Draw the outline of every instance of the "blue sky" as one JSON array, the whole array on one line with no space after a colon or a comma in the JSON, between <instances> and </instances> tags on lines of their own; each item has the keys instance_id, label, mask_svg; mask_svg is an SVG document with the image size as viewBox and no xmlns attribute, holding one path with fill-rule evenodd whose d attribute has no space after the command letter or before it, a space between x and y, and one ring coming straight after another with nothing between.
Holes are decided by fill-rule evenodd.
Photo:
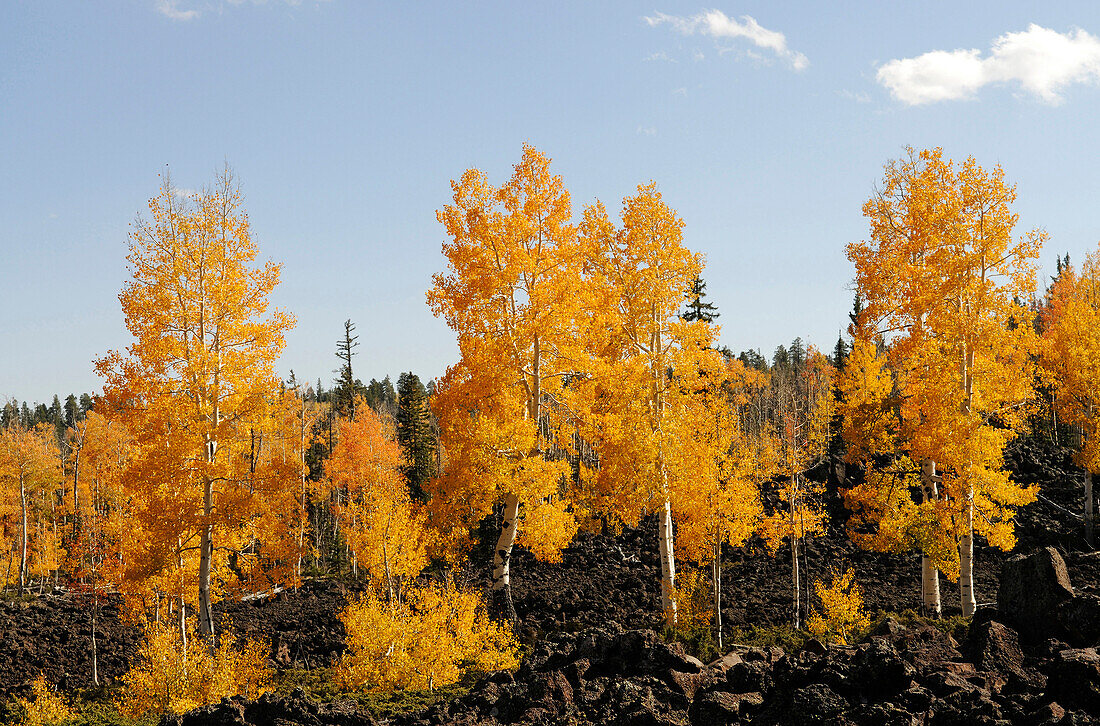
<instances>
[{"instance_id":1,"label":"blue sky","mask_svg":"<svg viewBox=\"0 0 1100 726\"><path fill-rule=\"evenodd\" d=\"M906 147L943 146L949 157L975 156L985 167L1000 163L1018 190L1019 231L1042 226L1052 235L1042 263L1065 251L1078 260L1100 240L1097 115L1100 108L1100 6L1094 3L944 2L501 3L312 1L128 0L93 2L14 1L0 7L0 396L46 401L55 392L99 390L91 359L129 342L116 296L124 280L128 223L144 209L166 164L180 188L201 188L227 160L241 182L261 253L285 265L274 300L299 318L283 356L282 372L330 382L343 320L355 320L361 336L356 375L365 380L410 369L429 379L458 357L452 334L423 301L432 274L442 269L443 231L433 212L449 201L449 181L473 165L503 182L526 141L548 154L573 195L575 210L599 197L612 209L639 184L653 179L686 222L685 243L707 257L708 293L721 312L722 341L732 349L772 349L796 336L830 349L851 305L851 272L843 246L867 235L860 209L887 162Z\"/></svg>"}]
</instances>

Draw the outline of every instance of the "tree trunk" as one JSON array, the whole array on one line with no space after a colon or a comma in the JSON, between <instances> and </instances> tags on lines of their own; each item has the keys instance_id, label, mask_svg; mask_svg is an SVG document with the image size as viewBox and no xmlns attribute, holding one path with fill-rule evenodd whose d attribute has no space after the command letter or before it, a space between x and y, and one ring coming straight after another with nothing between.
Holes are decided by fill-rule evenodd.
<instances>
[{"instance_id":1,"label":"tree trunk","mask_svg":"<svg viewBox=\"0 0 1100 726\"><path fill-rule=\"evenodd\" d=\"M181 653L186 673L188 647L186 621L186 606L182 593L180 599L179 627L181 639Z\"/></svg>"},{"instance_id":2,"label":"tree trunk","mask_svg":"<svg viewBox=\"0 0 1100 726\"><path fill-rule=\"evenodd\" d=\"M799 536L795 528L794 519L796 503L795 479L792 475L791 486L792 487L790 501L791 534L790 539L791 544L793 600L792 604L793 626L795 630L800 630L800 577L799 554Z\"/></svg>"},{"instance_id":3,"label":"tree trunk","mask_svg":"<svg viewBox=\"0 0 1100 726\"><path fill-rule=\"evenodd\" d=\"M1086 542L1090 547L1094 546L1094 518L1093 474L1091 470L1086 468L1084 478L1084 512L1085 532Z\"/></svg>"},{"instance_id":4,"label":"tree trunk","mask_svg":"<svg viewBox=\"0 0 1100 726\"><path fill-rule=\"evenodd\" d=\"M213 550L212 532L213 528L213 481L207 474L203 481L203 521L200 545L200 555L198 579L199 609L199 632L212 639L214 634L214 627L210 597L211 573ZM207 462L213 463L217 447L216 441L209 441L207 445Z\"/></svg>"},{"instance_id":5,"label":"tree trunk","mask_svg":"<svg viewBox=\"0 0 1100 726\"><path fill-rule=\"evenodd\" d=\"M973 550L974 483L969 471L967 477L966 516L966 528L959 542L960 570L959 584L961 609L964 617L971 617L976 609L976 600L974 594L973 571ZM971 346L964 346L964 353L962 363L963 400L961 406L961 411L964 416L969 416L972 409L974 352Z\"/></svg>"},{"instance_id":6,"label":"tree trunk","mask_svg":"<svg viewBox=\"0 0 1100 726\"><path fill-rule=\"evenodd\" d=\"M722 605L721 598L721 566L720 562L721 552L721 531L719 527L718 535L715 540L713 563L713 573L715 620L715 638L719 654L723 653L722 614L721 609Z\"/></svg>"},{"instance_id":7,"label":"tree trunk","mask_svg":"<svg viewBox=\"0 0 1100 726\"><path fill-rule=\"evenodd\" d=\"M93 606L91 610L91 648L93 679L93 683L97 686L99 685L97 651L97 618L99 606L98 593L97 586L93 578Z\"/></svg>"},{"instance_id":8,"label":"tree trunk","mask_svg":"<svg viewBox=\"0 0 1100 726\"><path fill-rule=\"evenodd\" d=\"M976 609L976 599L974 594L973 577L973 492L971 488L967 502L967 524L965 532L959 542L960 570L960 600L963 617L971 617Z\"/></svg>"},{"instance_id":9,"label":"tree trunk","mask_svg":"<svg viewBox=\"0 0 1100 726\"><path fill-rule=\"evenodd\" d=\"M927 555L922 554L921 562L922 574L922 608L924 616L940 618L941 614L941 603L938 572L933 566ZM921 463L921 473L923 501L927 503L935 501L938 497L937 477L935 473L935 463L929 459L924 459Z\"/></svg>"},{"instance_id":10,"label":"tree trunk","mask_svg":"<svg viewBox=\"0 0 1100 726\"><path fill-rule=\"evenodd\" d=\"M28 528L28 514L25 482L25 478L22 471L19 476L21 507L21 550L19 572L19 594L23 595L26 586L27 572Z\"/></svg>"},{"instance_id":11,"label":"tree trunk","mask_svg":"<svg viewBox=\"0 0 1100 726\"><path fill-rule=\"evenodd\" d=\"M671 627L677 625L677 603L675 593L674 533L672 521L670 501L666 497L662 510L659 515L658 530L661 573L662 608L665 615L666 624Z\"/></svg>"},{"instance_id":12,"label":"tree trunk","mask_svg":"<svg viewBox=\"0 0 1100 726\"><path fill-rule=\"evenodd\" d=\"M493 564L490 607L492 618L515 625L517 618L511 594L510 571L510 558L518 528L518 520L519 498L510 492L506 497L501 531L493 555Z\"/></svg>"}]
</instances>

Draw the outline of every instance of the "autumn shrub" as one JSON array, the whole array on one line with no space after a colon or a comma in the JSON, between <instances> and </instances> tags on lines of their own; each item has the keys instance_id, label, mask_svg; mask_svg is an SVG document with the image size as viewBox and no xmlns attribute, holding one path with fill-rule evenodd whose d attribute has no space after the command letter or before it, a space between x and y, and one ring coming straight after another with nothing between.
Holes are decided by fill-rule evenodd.
<instances>
[{"instance_id":1,"label":"autumn shrub","mask_svg":"<svg viewBox=\"0 0 1100 726\"><path fill-rule=\"evenodd\" d=\"M429 584L407 587L404 600L387 601L370 592L349 605L340 615L347 633L346 650L335 670L334 677L342 687L355 690L429 689L457 682L466 669L487 670L510 669L518 666L518 646L510 628L490 621L479 595Z\"/></svg>"},{"instance_id":2,"label":"autumn shrub","mask_svg":"<svg viewBox=\"0 0 1100 726\"><path fill-rule=\"evenodd\" d=\"M73 709L65 698L57 692L41 673L34 681L32 685L31 699L15 698L17 710L22 712L22 716L18 723L28 726L61 726L77 719L78 713Z\"/></svg>"},{"instance_id":3,"label":"autumn shrub","mask_svg":"<svg viewBox=\"0 0 1100 726\"><path fill-rule=\"evenodd\" d=\"M854 577L854 570L850 568L846 571L833 576L831 584L827 586L819 579L815 580L814 587L815 592L822 605L821 611L814 609L807 623L809 632L816 637L842 644L850 643L870 626L870 620L863 606L862 592Z\"/></svg>"},{"instance_id":4,"label":"autumn shrub","mask_svg":"<svg viewBox=\"0 0 1100 726\"><path fill-rule=\"evenodd\" d=\"M122 679L124 685L119 702L119 710L130 717L151 713L181 713L197 707L218 702L224 697L240 695L253 699L270 689L271 673L266 667L268 645L262 641L250 639L239 645L229 635L223 636L212 648L209 640L190 631L185 644L177 625L149 622L145 624L145 638L139 649L135 663Z\"/></svg>"},{"instance_id":5,"label":"autumn shrub","mask_svg":"<svg viewBox=\"0 0 1100 726\"><path fill-rule=\"evenodd\" d=\"M704 659L716 654L713 629L713 606L710 580L702 570L685 569L677 575L675 589L675 599L677 604L676 625L665 629L664 635L667 639L681 642L692 654Z\"/></svg>"}]
</instances>

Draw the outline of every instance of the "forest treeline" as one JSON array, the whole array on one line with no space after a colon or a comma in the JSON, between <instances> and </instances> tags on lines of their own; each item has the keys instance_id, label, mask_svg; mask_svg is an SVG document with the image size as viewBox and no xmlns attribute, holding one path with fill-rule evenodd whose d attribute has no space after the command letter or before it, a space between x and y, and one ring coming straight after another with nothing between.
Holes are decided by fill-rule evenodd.
<instances>
[{"instance_id":1,"label":"forest treeline","mask_svg":"<svg viewBox=\"0 0 1100 726\"><path fill-rule=\"evenodd\" d=\"M735 354L718 346L717 308L706 300L704 259L683 245L684 222L650 182L625 199L615 219L599 200L574 213L568 190L542 153L527 146L510 179L498 186L473 168L452 183L453 201L436 214L446 233L446 269L433 277L427 304L455 331L461 358L427 386L412 372L363 384L355 375L357 337L350 319L336 343L337 374L329 389L274 375L293 315L267 305L281 267L259 262L240 193L228 170L204 192L183 196L167 180L130 234L130 278L119 297L133 344L96 360L104 392L31 407L8 401L0 441L0 553L5 554L4 586L65 585L94 599L118 590L154 628L175 628L178 647L185 650L193 616L198 637L216 641L212 602L336 573L365 580L370 594L349 612L348 682L402 679L368 670L394 658L395 633L425 633L418 645L402 635L406 654L451 633L451 660L505 664L512 656L511 554L516 544L554 562L581 528L634 526L647 515L657 518L663 617L672 628L701 623L721 639L721 552L757 536L769 550L790 549L793 626L802 627L809 613L800 572L801 547L826 527L823 485L807 474L826 464L849 511L849 536L861 548L921 555L924 612L940 614L940 576L958 583L964 616L974 612L973 557L976 537L1005 551L1014 545L1014 515L1038 493L1014 481L1004 466L1003 449L1014 436L1062 437L1075 443L1086 484L1082 519L1092 544L1092 473L1100 469L1096 430L1100 416L1100 247L1077 268L1059 258L1057 276L1039 293L1036 268L1045 233L1015 235L1014 190L1000 169L947 160L939 149L916 151L886 165L882 184L863 206L869 239L848 245L856 295L845 329L828 355L797 338L767 358L757 350ZM447 577L480 540L490 542L491 584L485 606ZM710 606L698 607L698 588L710 588Z\"/></svg>"}]
</instances>

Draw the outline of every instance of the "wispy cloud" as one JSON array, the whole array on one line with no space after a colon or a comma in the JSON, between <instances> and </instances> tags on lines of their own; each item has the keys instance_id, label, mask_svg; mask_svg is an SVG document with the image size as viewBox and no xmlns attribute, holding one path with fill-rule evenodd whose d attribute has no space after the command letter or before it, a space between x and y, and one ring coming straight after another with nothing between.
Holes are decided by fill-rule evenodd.
<instances>
[{"instance_id":1,"label":"wispy cloud","mask_svg":"<svg viewBox=\"0 0 1100 726\"><path fill-rule=\"evenodd\" d=\"M1064 34L1032 23L1026 31L1004 34L993 41L989 53L983 57L979 49L934 50L916 57L892 60L879 67L877 79L895 98L908 105L915 105L971 98L984 86L997 83L1017 83L1027 92L1052 105L1060 104L1062 90L1070 84L1100 81L1100 40L1080 28Z\"/></svg>"},{"instance_id":2,"label":"wispy cloud","mask_svg":"<svg viewBox=\"0 0 1100 726\"><path fill-rule=\"evenodd\" d=\"M762 27L753 17L745 15L738 19L732 18L717 10L708 10L692 16L675 16L660 12L643 18L650 27L668 25L678 32L684 35L700 34L717 39L742 39L748 41L757 47L771 52L779 58L787 62L796 72L808 68L809 62L805 55L789 48L784 33Z\"/></svg>"},{"instance_id":3,"label":"wispy cloud","mask_svg":"<svg viewBox=\"0 0 1100 726\"><path fill-rule=\"evenodd\" d=\"M660 51L652 54L644 59L647 61L659 61L663 62L676 63L677 61L669 56L663 51Z\"/></svg>"},{"instance_id":4,"label":"wispy cloud","mask_svg":"<svg viewBox=\"0 0 1100 726\"><path fill-rule=\"evenodd\" d=\"M657 129L652 126L643 126L639 125L636 130L637 135L650 136L655 136L657 133Z\"/></svg>"},{"instance_id":5,"label":"wispy cloud","mask_svg":"<svg viewBox=\"0 0 1100 726\"><path fill-rule=\"evenodd\" d=\"M159 12L172 20L179 21L189 21L195 19L201 15L199 11L194 9L182 10L179 7L179 0L157 0L156 7Z\"/></svg>"},{"instance_id":6,"label":"wispy cloud","mask_svg":"<svg viewBox=\"0 0 1100 726\"><path fill-rule=\"evenodd\" d=\"M867 93L861 92L854 92L847 89L843 89L837 92L840 97L857 103L864 104L871 102L871 98Z\"/></svg>"},{"instance_id":7,"label":"wispy cloud","mask_svg":"<svg viewBox=\"0 0 1100 726\"><path fill-rule=\"evenodd\" d=\"M278 0L269 3L269 0L155 0L155 6L158 12L175 21L190 21L198 18L205 12L210 11L218 13L224 10L227 4L233 6L251 5L255 6L272 4L296 7L303 4L303 0ZM314 0L315 4L328 1L326 0ZM192 6L188 8L180 7L184 5Z\"/></svg>"}]
</instances>

